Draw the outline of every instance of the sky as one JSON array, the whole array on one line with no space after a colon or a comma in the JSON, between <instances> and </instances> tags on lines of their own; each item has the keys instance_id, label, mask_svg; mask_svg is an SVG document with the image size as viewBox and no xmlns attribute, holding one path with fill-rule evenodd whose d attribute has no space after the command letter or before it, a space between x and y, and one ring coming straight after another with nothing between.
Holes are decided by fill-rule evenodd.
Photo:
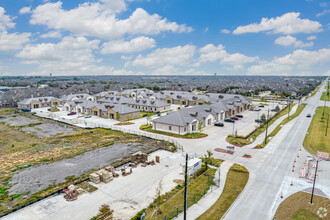
<instances>
[{"instance_id":1,"label":"sky","mask_svg":"<svg viewBox=\"0 0 330 220\"><path fill-rule=\"evenodd\" d=\"M305 75L330 75L330 1L304 0L191 0L73 0L18 0L0 0L0 76L14 76L47 75L51 73L55 76L80 75L214 75L282 75L294 76Z\"/></svg>"}]
</instances>

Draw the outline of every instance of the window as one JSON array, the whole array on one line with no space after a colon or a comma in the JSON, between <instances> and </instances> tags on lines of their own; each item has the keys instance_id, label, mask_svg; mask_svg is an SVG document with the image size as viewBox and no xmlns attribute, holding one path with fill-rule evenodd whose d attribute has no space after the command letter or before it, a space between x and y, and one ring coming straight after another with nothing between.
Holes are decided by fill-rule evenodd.
<instances>
[{"instance_id":1,"label":"window","mask_svg":"<svg viewBox=\"0 0 330 220\"><path fill-rule=\"evenodd\" d=\"M184 132L186 132L186 127L184 127Z\"/></svg>"},{"instance_id":2,"label":"window","mask_svg":"<svg viewBox=\"0 0 330 220\"><path fill-rule=\"evenodd\" d=\"M169 126L169 130L172 130L172 126Z\"/></svg>"}]
</instances>

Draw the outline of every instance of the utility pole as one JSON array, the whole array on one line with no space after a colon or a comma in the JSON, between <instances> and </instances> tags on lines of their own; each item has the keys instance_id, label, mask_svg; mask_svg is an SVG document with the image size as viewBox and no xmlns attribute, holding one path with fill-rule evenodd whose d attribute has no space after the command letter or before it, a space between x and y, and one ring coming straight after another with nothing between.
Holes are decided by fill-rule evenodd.
<instances>
[{"instance_id":1,"label":"utility pole","mask_svg":"<svg viewBox=\"0 0 330 220\"><path fill-rule=\"evenodd\" d=\"M329 120L329 115L328 113L327 122L325 134L326 137L327 135L328 126Z\"/></svg>"},{"instance_id":2,"label":"utility pole","mask_svg":"<svg viewBox=\"0 0 330 220\"><path fill-rule=\"evenodd\" d=\"M186 154L185 170L185 180L184 195L184 220L188 219L187 218L186 213L187 215L186 211L187 213L187 177L188 161L188 154Z\"/></svg>"},{"instance_id":3,"label":"utility pole","mask_svg":"<svg viewBox=\"0 0 330 220\"><path fill-rule=\"evenodd\" d=\"M220 165L219 167L219 176L218 183L218 187L220 187Z\"/></svg>"},{"instance_id":4,"label":"utility pole","mask_svg":"<svg viewBox=\"0 0 330 220\"><path fill-rule=\"evenodd\" d=\"M234 127L235 121L233 123L233 135L235 135L234 131Z\"/></svg>"},{"instance_id":5,"label":"utility pole","mask_svg":"<svg viewBox=\"0 0 330 220\"><path fill-rule=\"evenodd\" d=\"M314 179L312 191L311 200L310 204L313 204L313 198L315 185L317 172L318 166L318 161L319 163L318 159L313 159L316 160L316 166Z\"/></svg>"},{"instance_id":6,"label":"utility pole","mask_svg":"<svg viewBox=\"0 0 330 220\"><path fill-rule=\"evenodd\" d=\"M269 107L268 109L267 122L266 126L266 130L264 143L266 144L267 142L267 137L268 133L267 135L268 131L268 127L269 117Z\"/></svg>"},{"instance_id":7,"label":"utility pole","mask_svg":"<svg viewBox=\"0 0 330 220\"><path fill-rule=\"evenodd\" d=\"M290 99L288 97L288 118L289 120L290 108Z\"/></svg>"}]
</instances>

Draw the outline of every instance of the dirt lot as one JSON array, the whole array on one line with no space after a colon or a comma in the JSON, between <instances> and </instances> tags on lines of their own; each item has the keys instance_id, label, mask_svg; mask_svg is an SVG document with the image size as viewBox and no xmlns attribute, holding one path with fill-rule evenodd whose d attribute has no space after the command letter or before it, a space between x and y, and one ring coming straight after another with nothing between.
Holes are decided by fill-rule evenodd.
<instances>
[{"instance_id":1,"label":"dirt lot","mask_svg":"<svg viewBox=\"0 0 330 220\"><path fill-rule=\"evenodd\" d=\"M34 135L38 137L45 137L54 136L58 134L66 134L74 132L74 130L65 126L61 126L53 123L43 123L45 124L36 125L32 127L23 127L21 130L25 132L29 132Z\"/></svg>"},{"instance_id":2,"label":"dirt lot","mask_svg":"<svg viewBox=\"0 0 330 220\"><path fill-rule=\"evenodd\" d=\"M143 145L136 143L120 143L85 153L69 159L66 159L56 162L33 167L27 168L14 174L9 183L13 186L9 190L9 194L25 194L38 192L46 188L50 185L65 182L65 177L74 175L75 176L79 176L85 173L111 164L126 156L129 156L132 152L136 152L143 149L147 149L151 147L144 148Z\"/></svg>"},{"instance_id":3,"label":"dirt lot","mask_svg":"<svg viewBox=\"0 0 330 220\"><path fill-rule=\"evenodd\" d=\"M31 124L40 123L41 123L41 121L36 119L32 119L27 117L21 116L15 116L17 117L9 116L3 116L3 118L0 118L0 122L4 122L8 125L13 126L26 126Z\"/></svg>"}]
</instances>

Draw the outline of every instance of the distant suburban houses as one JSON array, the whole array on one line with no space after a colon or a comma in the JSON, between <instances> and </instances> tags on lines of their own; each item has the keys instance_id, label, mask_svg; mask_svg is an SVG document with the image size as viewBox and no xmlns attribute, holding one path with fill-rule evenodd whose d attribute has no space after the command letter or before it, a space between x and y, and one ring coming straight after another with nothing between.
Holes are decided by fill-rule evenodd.
<instances>
[{"instance_id":1,"label":"distant suburban houses","mask_svg":"<svg viewBox=\"0 0 330 220\"><path fill-rule=\"evenodd\" d=\"M110 91L98 93L91 95L86 93L65 95L59 99L52 97L39 97L26 99L18 103L18 108L23 109L30 109L46 107L52 107L61 105L63 110L69 112L75 112L82 115L91 115L109 119L113 119L123 121L141 118L141 112L152 112L156 113L167 112L167 114L152 120L153 129L161 131L171 132L182 135L199 131L199 126L206 127L218 122L222 121L226 118L239 113L250 108L251 103L251 99L241 95L231 94L209 93L200 95L189 92L175 91L168 91L154 92L148 89L130 89L119 92L117 91Z\"/></svg>"}]
</instances>

